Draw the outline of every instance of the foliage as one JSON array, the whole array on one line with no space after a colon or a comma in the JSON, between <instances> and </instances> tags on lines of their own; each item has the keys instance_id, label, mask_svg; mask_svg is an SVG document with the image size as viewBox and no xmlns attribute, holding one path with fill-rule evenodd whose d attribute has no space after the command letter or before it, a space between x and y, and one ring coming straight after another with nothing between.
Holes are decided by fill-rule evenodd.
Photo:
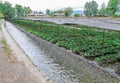
<instances>
[{"instance_id":1,"label":"foliage","mask_svg":"<svg viewBox=\"0 0 120 83\"><path fill-rule=\"evenodd\" d=\"M50 9L46 9L46 14L49 15L50 15Z\"/></svg>"},{"instance_id":2,"label":"foliage","mask_svg":"<svg viewBox=\"0 0 120 83\"><path fill-rule=\"evenodd\" d=\"M33 34L46 40L56 44L61 47L63 47L72 51L75 53L82 55L87 58L90 59L100 62L109 62L114 63L119 62L118 59L120 59L120 51L119 53L120 47L120 32L116 31L112 31L108 30L98 29L86 26L78 25L71 25L67 26L68 27L67 29L65 26L59 25L53 23L45 22L37 22L25 20L14 20L15 21L11 21L27 31ZM73 28L69 28L69 27L76 27L80 29ZM104 38L103 36L104 33Z\"/></svg>"},{"instance_id":3,"label":"foliage","mask_svg":"<svg viewBox=\"0 0 120 83\"><path fill-rule=\"evenodd\" d=\"M3 18L4 16L0 11L0 18Z\"/></svg>"},{"instance_id":4,"label":"foliage","mask_svg":"<svg viewBox=\"0 0 120 83\"><path fill-rule=\"evenodd\" d=\"M110 16L116 14L114 13L118 10L119 0L109 0L107 7L108 16L109 14Z\"/></svg>"},{"instance_id":5,"label":"foliage","mask_svg":"<svg viewBox=\"0 0 120 83\"><path fill-rule=\"evenodd\" d=\"M15 11L16 17L24 17L25 16L25 12L23 7L20 5L16 4L15 7Z\"/></svg>"},{"instance_id":6,"label":"foliage","mask_svg":"<svg viewBox=\"0 0 120 83\"><path fill-rule=\"evenodd\" d=\"M100 16L104 16L108 13L106 11L106 7L105 3L102 3L101 8L98 13L99 13Z\"/></svg>"},{"instance_id":7,"label":"foliage","mask_svg":"<svg viewBox=\"0 0 120 83\"><path fill-rule=\"evenodd\" d=\"M5 53L8 55L9 58L10 52L11 54L10 49L7 43L6 39L2 38L1 43L3 44Z\"/></svg>"},{"instance_id":8,"label":"foliage","mask_svg":"<svg viewBox=\"0 0 120 83\"><path fill-rule=\"evenodd\" d=\"M29 8L31 7L24 7L25 17L28 17L26 16L32 12L33 11Z\"/></svg>"},{"instance_id":9,"label":"foliage","mask_svg":"<svg viewBox=\"0 0 120 83\"><path fill-rule=\"evenodd\" d=\"M119 11L120 13L120 0L118 2L118 6L117 11Z\"/></svg>"},{"instance_id":10,"label":"foliage","mask_svg":"<svg viewBox=\"0 0 120 83\"><path fill-rule=\"evenodd\" d=\"M114 17L120 17L120 13L119 15L114 15Z\"/></svg>"},{"instance_id":11,"label":"foliage","mask_svg":"<svg viewBox=\"0 0 120 83\"><path fill-rule=\"evenodd\" d=\"M70 16L73 11L74 10L70 7L66 8L65 7L64 14L66 16Z\"/></svg>"},{"instance_id":12,"label":"foliage","mask_svg":"<svg viewBox=\"0 0 120 83\"><path fill-rule=\"evenodd\" d=\"M57 10L56 13L62 14L63 12L63 10Z\"/></svg>"},{"instance_id":13,"label":"foliage","mask_svg":"<svg viewBox=\"0 0 120 83\"><path fill-rule=\"evenodd\" d=\"M2 26L1 28L2 20L1 18L0 21L0 34L2 31Z\"/></svg>"},{"instance_id":14,"label":"foliage","mask_svg":"<svg viewBox=\"0 0 120 83\"><path fill-rule=\"evenodd\" d=\"M17 4L15 7L12 7L12 4L8 3L10 2L5 1L4 3L0 3L0 12L2 16L6 17L4 18L6 19L11 18L20 17L27 16L27 14L32 10L28 7L22 7L22 6ZM3 15L2 15L2 14L3 14Z\"/></svg>"},{"instance_id":15,"label":"foliage","mask_svg":"<svg viewBox=\"0 0 120 83\"><path fill-rule=\"evenodd\" d=\"M10 18L14 17L14 8L12 8L12 5L8 2L7 1L4 3L0 3L1 12L5 17L6 18Z\"/></svg>"},{"instance_id":16,"label":"foliage","mask_svg":"<svg viewBox=\"0 0 120 83\"><path fill-rule=\"evenodd\" d=\"M96 1L89 1L91 2L86 2L84 9L84 14L87 16L96 16L98 11L98 5Z\"/></svg>"},{"instance_id":17,"label":"foliage","mask_svg":"<svg viewBox=\"0 0 120 83\"><path fill-rule=\"evenodd\" d=\"M79 14L74 14L74 17L79 17L81 15Z\"/></svg>"},{"instance_id":18,"label":"foliage","mask_svg":"<svg viewBox=\"0 0 120 83\"><path fill-rule=\"evenodd\" d=\"M50 13L51 16L58 16L56 15L60 16L58 15L64 15L64 11L62 10L57 10L55 11Z\"/></svg>"},{"instance_id":19,"label":"foliage","mask_svg":"<svg viewBox=\"0 0 120 83\"><path fill-rule=\"evenodd\" d=\"M15 17L19 18L24 17L26 17L32 10L31 11L30 7L23 7L20 5L16 4L15 7Z\"/></svg>"}]
</instances>

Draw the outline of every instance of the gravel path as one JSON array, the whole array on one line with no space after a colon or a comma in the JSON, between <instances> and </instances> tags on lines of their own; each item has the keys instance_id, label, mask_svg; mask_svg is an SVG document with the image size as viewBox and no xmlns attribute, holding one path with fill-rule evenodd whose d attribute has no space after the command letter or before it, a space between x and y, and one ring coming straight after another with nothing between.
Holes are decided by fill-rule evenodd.
<instances>
[{"instance_id":1,"label":"gravel path","mask_svg":"<svg viewBox=\"0 0 120 83\"><path fill-rule=\"evenodd\" d=\"M38 68L34 66L32 62L30 60L21 49L14 41L7 32L5 28L3 28L2 31L2 33L0 33L0 41L1 41L3 37L8 41L9 42L7 42L10 48L12 53L11 54L9 58L7 54L6 56L6 54L3 47L1 43L0 44L0 83L52 83Z\"/></svg>"},{"instance_id":2,"label":"gravel path","mask_svg":"<svg viewBox=\"0 0 120 83\"><path fill-rule=\"evenodd\" d=\"M104 18L26 18L28 19L35 20L40 21L38 20L44 21L53 22L59 24L71 23L72 24L79 24L84 25L97 27L101 28L110 29L116 30L120 30L120 19L116 19Z\"/></svg>"}]
</instances>

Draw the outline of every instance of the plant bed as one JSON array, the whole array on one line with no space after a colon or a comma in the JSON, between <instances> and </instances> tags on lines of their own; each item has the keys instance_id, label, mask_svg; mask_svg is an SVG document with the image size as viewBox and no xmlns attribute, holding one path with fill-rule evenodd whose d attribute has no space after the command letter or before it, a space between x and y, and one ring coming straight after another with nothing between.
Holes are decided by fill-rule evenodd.
<instances>
[{"instance_id":1,"label":"plant bed","mask_svg":"<svg viewBox=\"0 0 120 83\"><path fill-rule=\"evenodd\" d=\"M38 37L42 38L53 43L59 45L57 46L63 47L87 58L102 63L112 63L114 64L119 62L120 56L119 49L120 51L120 32L116 31L100 29L98 29L86 26L80 25L69 25L65 25L65 28L63 25L58 25L53 23L45 22L37 22L26 20L14 20L10 22L12 22L17 25L18 25L25 30L37 36ZM77 28L69 28L69 27L73 27L75 26ZM80 29L77 29L78 28Z\"/></svg>"}]
</instances>

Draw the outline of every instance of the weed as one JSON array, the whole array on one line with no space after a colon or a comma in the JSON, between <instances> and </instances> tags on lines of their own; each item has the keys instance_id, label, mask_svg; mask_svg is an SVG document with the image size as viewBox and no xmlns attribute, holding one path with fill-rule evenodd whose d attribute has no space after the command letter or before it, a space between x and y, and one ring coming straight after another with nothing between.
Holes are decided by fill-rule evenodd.
<instances>
[{"instance_id":1,"label":"weed","mask_svg":"<svg viewBox=\"0 0 120 83\"><path fill-rule=\"evenodd\" d=\"M8 56L9 58L10 54L10 50L9 47L5 38L2 38L1 42L3 46L5 52Z\"/></svg>"}]
</instances>

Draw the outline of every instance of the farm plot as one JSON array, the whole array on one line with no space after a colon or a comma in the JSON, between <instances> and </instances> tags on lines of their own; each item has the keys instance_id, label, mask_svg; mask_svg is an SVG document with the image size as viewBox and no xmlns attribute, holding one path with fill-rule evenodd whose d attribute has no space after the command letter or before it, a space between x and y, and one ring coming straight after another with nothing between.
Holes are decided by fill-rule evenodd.
<instances>
[{"instance_id":1,"label":"farm plot","mask_svg":"<svg viewBox=\"0 0 120 83\"><path fill-rule=\"evenodd\" d=\"M53 43L59 45L57 46L63 47L74 52L75 53L85 57L88 59L96 61L102 63L110 63L112 64L119 63L120 59L120 51L119 53L120 47L120 32L118 31L107 30L95 28L94 27L90 27L81 25L71 25L67 26L68 27L77 27L75 28L65 28L67 27L62 25L53 24L55 23L45 22L38 22L26 20L14 20L10 22L12 22L17 25L24 29L25 30L35 35Z\"/></svg>"}]
</instances>

